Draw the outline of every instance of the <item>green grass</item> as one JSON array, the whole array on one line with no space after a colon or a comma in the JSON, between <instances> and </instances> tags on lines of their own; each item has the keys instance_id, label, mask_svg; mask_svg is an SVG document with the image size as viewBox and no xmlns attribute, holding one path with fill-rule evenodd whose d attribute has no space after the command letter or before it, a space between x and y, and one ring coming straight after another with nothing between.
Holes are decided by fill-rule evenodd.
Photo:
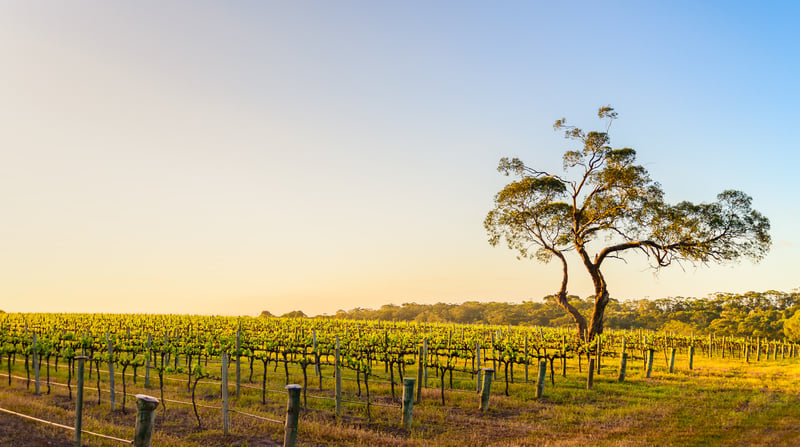
<instances>
[{"instance_id":1,"label":"green grass","mask_svg":"<svg viewBox=\"0 0 800 447\"><path fill-rule=\"evenodd\" d=\"M615 446L679 445L683 446L800 445L800 359L774 360L745 364L743 360L694 357L694 371L689 371L685 352L676 359L676 373L669 374L663 358L656 357L652 378L646 379L642 360L629 361L625 382L617 382L617 360L606 358L591 390L586 390L586 361L580 374L575 359L568 362L567 377L560 376L560 365L556 364L555 385L550 384L549 368L543 399L535 399L536 383L511 383L506 397L502 377L493 383L489 412L480 413L474 379L463 373L454 376L454 386L470 391L445 391L446 404L442 407L438 382L431 376L421 404L414 409L414 425L409 431L400 427L400 408L373 406L368 420L364 406L346 403L343 422L335 422L332 401L311 398L315 396L332 396L331 367L325 368L322 392L310 369L308 408L302 412L299 433L300 445L455 446L489 445L572 446L588 445ZM224 437L218 410L200 409L203 430L198 429L192 408L168 402L166 414L159 410L154 445L165 446L216 445L265 445L265 439L281 442L283 426L233 414L231 434ZM50 395L36 396L26 389L24 380L14 379L9 387L4 375L0 380L0 406L71 426L74 404L66 398L66 389L54 386ZM134 420L133 398L128 398L128 413L111 412L107 402L96 405L95 378L87 379L85 428L123 438L132 436ZM260 379L263 371L257 362L252 388L243 388L241 398L235 399L233 373L230 378L232 407L281 420L287 403L285 393L267 393L267 405L261 405ZM179 381L169 381L165 391L167 399L190 401L184 374ZM370 390L373 402L392 404L389 384L370 379ZM199 403L220 405L218 386L200 384L197 393ZM144 390L142 369L136 386L128 379L129 392L158 395L157 378L152 381L156 387ZM282 390L284 383L282 367L273 374L272 364L268 371L268 389ZM355 381L344 380L345 400L357 400ZM66 382L64 365L51 372L53 381ZM290 368L290 381L303 383L299 368ZM23 362L18 359L12 373L25 376ZM103 399L108 399L107 382L102 376ZM525 377L519 365L514 374L518 381ZM90 445L115 445L94 438ZM242 376L247 380L250 370L243 363ZM406 374L416 377L416 368L410 367ZM382 365L373 369L384 377ZM395 385L398 400L403 387ZM63 439L70 440L72 435L64 430ZM348 371L343 378L355 378ZM0 372L6 371L4 359ZM528 378L535 375L532 367Z\"/></svg>"}]
</instances>

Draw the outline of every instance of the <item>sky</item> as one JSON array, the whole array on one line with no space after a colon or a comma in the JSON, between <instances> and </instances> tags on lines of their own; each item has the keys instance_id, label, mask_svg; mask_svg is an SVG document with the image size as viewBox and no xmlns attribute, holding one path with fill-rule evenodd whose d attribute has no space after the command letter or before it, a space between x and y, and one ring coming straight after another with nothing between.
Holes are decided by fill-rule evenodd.
<instances>
[{"instance_id":1,"label":"sky","mask_svg":"<svg viewBox=\"0 0 800 447\"><path fill-rule=\"evenodd\" d=\"M0 1L0 310L17 312L109 312L253 315L301 310L310 315L404 303L539 300L560 287L559 265L516 260L514 251L489 245L483 222L496 194L510 179L495 171L500 157L518 157L533 167L560 173L562 152L575 147L551 126L559 117L586 129L601 129L597 108L611 104L620 115L611 128L611 145L637 149L638 160L662 186L669 201L711 202L724 189L739 189L753 197L753 207L771 219L773 246L765 260L720 266L676 266L654 273L637 254L604 266L612 298L702 297L715 292L790 291L800 287L797 182L800 154L796 132L800 117L800 5L795 2L686 2L256 1ZM575 258L572 262L569 292L584 297L592 294L591 282Z\"/></svg>"}]
</instances>

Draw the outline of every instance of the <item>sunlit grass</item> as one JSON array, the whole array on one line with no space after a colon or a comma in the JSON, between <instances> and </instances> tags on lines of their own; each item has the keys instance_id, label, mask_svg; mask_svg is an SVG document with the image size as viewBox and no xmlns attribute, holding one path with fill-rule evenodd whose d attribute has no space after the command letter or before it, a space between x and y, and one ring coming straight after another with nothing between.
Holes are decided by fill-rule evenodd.
<instances>
[{"instance_id":1,"label":"sunlit grass","mask_svg":"<svg viewBox=\"0 0 800 447\"><path fill-rule=\"evenodd\" d=\"M453 386L464 391L445 391L445 403L443 407L438 380L431 374L420 405L414 408L414 424L410 430L401 428L399 402L403 387L395 385L397 400L393 401L382 365L374 368L379 377L370 378L371 401L396 407L372 406L368 419L364 405L344 403L344 419L336 423L333 401L311 397L333 397L332 367L323 368L323 390L311 370L308 385L308 409L302 412L299 439L304 445L448 446L495 445L605 446L672 445L800 445L800 359L759 361L748 364L740 359L709 359L697 354L690 372L686 352L677 356L675 373L669 373L664 357L657 357L651 378L646 378L642 359L629 360L625 382L618 382L618 361L612 358L604 359L601 372L596 375L593 390L586 389L586 361L580 374L575 359L569 361L565 378L557 364L552 385L549 368L543 398L537 400L534 370L529 370L529 383L520 383L525 374L520 366L515 372L516 383L509 383L509 396L504 396L505 384L502 374L493 384L489 412L480 413L474 377L463 373L454 375ZM199 408L203 429L199 430L191 406L167 402L166 414L159 408L154 446L251 445L258 439L282 440L283 426L235 414L231 416L231 435L223 436L219 410ZM54 386L50 395L34 396L25 386L25 380L14 379L9 387L4 375L0 380L0 406L68 425L74 424L74 401L67 400L65 388ZM282 420L286 404L283 369L268 368L266 404L262 404L260 385L264 368L256 363L252 383L248 383L249 367L242 365L242 396L236 399L233 371L229 377L232 408ZM133 397L128 398L126 415L119 410L109 416L107 376L101 375L102 403L97 405L95 376L86 382L85 429L130 439L135 421ZM165 397L188 402L191 398L186 387L186 375L165 383ZM197 390L198 403L220 406L220 385L200 383ZM344 373L345 400L366 399L364 381L360 399L354 373ZM135 385L129 376L128 392L158 395L158 378L151 374L151 389L144 389L142 369ZM51 369L52 382L66 382L65 365L60 365L58 373ZM290 367L290 381L302 383L302 373L298 367ZM12 374L25 376L23 361L17 360ZM90 445L116 445L95 438ZM56 435L71 440L72 433L55 431ZM410 366L405 374L416 377L416 367Z\"/></svg>"}]
</instances>

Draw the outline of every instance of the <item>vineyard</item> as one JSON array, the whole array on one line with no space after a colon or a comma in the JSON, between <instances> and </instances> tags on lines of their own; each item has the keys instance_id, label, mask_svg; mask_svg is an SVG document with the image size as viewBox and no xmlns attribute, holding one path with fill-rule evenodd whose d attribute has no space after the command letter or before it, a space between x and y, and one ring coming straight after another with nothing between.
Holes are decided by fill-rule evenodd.
<instances>
[{"instance_id":1,"label":"vineyard","mask_svg":"<svg viewBox=\"0 0 800 447\"><path fill-rule=\"evenodd\" d=\"M651 435L631 435L629 431L656 415L658 404L669 410L677 426L698 428L686 421L695 405L720 406L714 399L692 395L717 389L742 416L732 419L733 427L772 412L798 406L798 345L775 340L705 336L681 336L645 331L608 331L586 344L572 330L532 327L375 322L329 319L305 319L155 315L48 314L1 314L0 319L0 366L6 389L0 396L0 408L68 426L75 426L76 375L85 360L85 430L102 436L84 436L84 445L117 445L132 438L136 407L134 394L146 394L159 399L152 445L277 445L284 436L288 384L300 384L300 418L297 435L299 445L355 445L378 442L390 445L486 445L581 445L582 441L624 445L652 445ZM53 439L72 445L69 431L37 425L26 426ZM724 439L724 426L696 436ZM680 442L666 437L665 444ZM768 402L756 402L767 394ZM787 434L779 430L781 442Z\"/></svg>"}]
</instances>

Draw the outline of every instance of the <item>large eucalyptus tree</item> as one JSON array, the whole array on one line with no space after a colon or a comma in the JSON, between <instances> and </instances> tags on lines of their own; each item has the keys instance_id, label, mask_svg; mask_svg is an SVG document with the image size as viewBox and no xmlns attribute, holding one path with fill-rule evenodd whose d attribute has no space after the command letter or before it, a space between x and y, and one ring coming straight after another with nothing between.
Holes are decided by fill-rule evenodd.
<instances>
[{"instance_id":1,"label":"large eucalyptus tree","mask_svg":"<svg viewBox=\"0 0 800 447\"><path fill-rule=\"evenodd\" d=\"M602 268L607 260L621 257L636 250L648 257L652 268L659 269L675 263L689 262L693 264L724 263L746 258L758 261L766 255L771 244L769 220L751 207L752 199L743 192L730 190L718 194L715 202L695 204L686 201L673 205L664 202L661 186L650 178L646 169L636 163L636 152L630 148L612 149L608 132L617 113L609 106L599 109L598 116L606 122L605 131L586 131L566 124L565 118L555 122L554 129L564 131L566 138L579 143L581 148L563 153L564 175L558 175L526 165L518 158L500 160L498 170L506 175L519 177L495 195L495 205L484 221L492 246L505 239L511 249L518 251L520 258L532 258L544 263L557 258L562 266L561 287L557 293L557 302L573 317L580 335L591 339L603 331L603 314L610 297ZM567 252L575 251L594 284L594 307L590 322L567 301L568 271Z\"/></svg>"}]
</instances>

